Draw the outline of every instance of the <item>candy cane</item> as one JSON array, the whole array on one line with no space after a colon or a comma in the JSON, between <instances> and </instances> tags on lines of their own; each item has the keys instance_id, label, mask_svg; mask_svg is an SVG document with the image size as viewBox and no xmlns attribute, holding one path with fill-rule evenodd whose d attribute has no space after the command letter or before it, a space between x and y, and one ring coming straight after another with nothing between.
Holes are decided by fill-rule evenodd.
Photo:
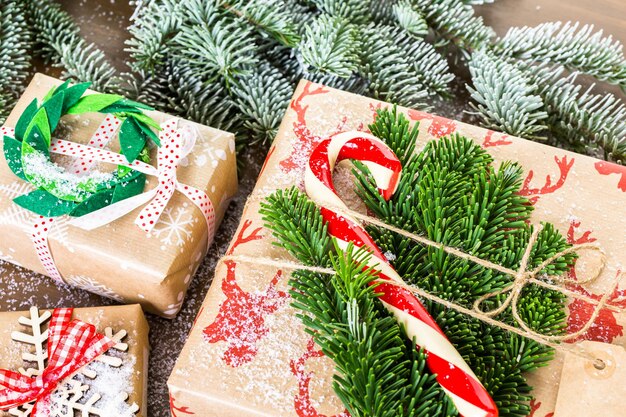
<instances>
[{"instance_id":1,"label":"candy cane","mask_svg":"<svg viewBox=\"0 0 626 417\"><path fill-rule=\"evenodd\" d=\"M347 208L334 189L332 175L336 163L346 159L352 159L360 161L368 167L382 195L386 200L390 199L397 187L401 172L401 164L395 154L380 140L372 135L360 132L344 132L323 141L312 151L305 175L305 189L310 198L320 206L321 213L328 226L328 232L337 242L340 248L346 249L350 241L356 247L367 247L373 255L367 264L379 273L380 279L402 282L402 279L389 263L358 220L348 215L337 213L333 208ZM381 293L380 299L384 305L406 329L407 336L426 351L428 368L436 375L437 381L453 402L461 415L465 417L498 417L498 411L492 399L476 376L417 298L411 292L393 285L378 282L377 292Z\"/></svg>"}]
</instances>

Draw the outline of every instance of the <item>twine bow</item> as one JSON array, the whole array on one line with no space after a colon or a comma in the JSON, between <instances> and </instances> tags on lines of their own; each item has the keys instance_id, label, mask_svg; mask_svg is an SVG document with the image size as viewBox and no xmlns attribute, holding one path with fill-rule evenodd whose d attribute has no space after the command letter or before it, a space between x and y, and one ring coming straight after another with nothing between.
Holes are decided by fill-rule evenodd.
<instances>
[{"instance_id":1,"label":"twine bow","mask_svg":"<svg viewBox=\"0 0 626 417\"><path fill-rule=\"evenodd\" d=\"M48 333L48 364L41 374L33 378L14 371L0 369L0 386L6 387L0 391L0 410L7 410L22 405L35 402L31 415L36 417L49 415L50 397L58 387L61 382L98 357L114 346L116 342L98 333L93 325L77 320L72 320L73 308L55 309L51 317Z\"/></svg>"},{"instance_id":2,"label":"twine bow","mask_svg":"<svg viewBox=\"0 0 626 417\"><path fill-rule=\"evenodd\" d=\"M568 289L561 285L553 285L550 281L562 284L570 283L581 284L588 284L597 280L605 270L607 261L606 256L601 247L595 244L575 244L553 255L531 270L527 270L530 259L543 225L535 225L527 245L518 269L514 270L481 258L469 254L459 249L433 241L425 237L386 223L376 218L345 207L332 207L338 212L393 232L426 246L439 249L458 258L473 262L481 266L514 277L513 281L502 289L486 294L476 300L471 308L460 305L415 286L393 281L384 282L412 292L420 297L491 325L532 340L560 351L569 352L577 356L597 362L597 358L580 346L560 343L571 339L575 339L584 334L589 330L603 309L607 309L621 314L625 310L608 302L609 298L626 274L622 272L617 274L610 287L599 300ZM529 284L537 285L593 305L594 309L588 321L578 331L563 335L552 335L539 333L530 328L519 314L517 304L524 287ZM558 276L549 276L544 272L549 265L565 255L580 252L586 250L594 251L600 254L600 264L592 275L582 280L574 280ZM316 273L333 275L337 272L330 268L315 267L281 259L231 254L221 259L258 265L263 265L292 270L308 270ZM483 311L480 306L486 301L506 293L508 295L495 309ZM519 327L493 318L505 311L510 306L516 323ZM246 205L265 200L267 196L261 193L249 198ZM544 279L538 279L539 276L544 276Z\"/></svg>"},{"instance_id":3,"label":"twine bow","mask_svg":"<svg viewBox=\"0 0 626 417\"><path fill-rule=\"evenodd\" d=\"M546 275L545 269L559 258L570 253L575 253L582 250L592 250L600 253L600 265L591 276L583 280L576 281L560 276L550 276L549 279L561 283L572 283L583 284L590 283L598 279L606 265L606 257L598 245L588 244L574 245L559 252L548 258L532 270L527 270L532 251L539 235L543 228L543 224L539 224L534 229L526 248L517 271L487 262L479 258L471 258L469 259L482 266L502 272L515 278L510 284L498 290L484 295L474 302L473 310L478 313L490 318L497 316L510 307L513 316L517 324L529 334L543 338L548 341L562 341L578 337L586 332L593 323L604 306L609 296L618 284L616 280L614 287L603 296L589 321L577 331L566 335L546 335L535 332L521 317L518 310L518 301L521 294L526 285L533 284L562 292L564 288L550 284L544 280L536 279L541 275ZM486 311L481 308L481 304L492 298L496 298L503 294L507 294L504 300L492 310Z\"/></svg>"}]
</instances>

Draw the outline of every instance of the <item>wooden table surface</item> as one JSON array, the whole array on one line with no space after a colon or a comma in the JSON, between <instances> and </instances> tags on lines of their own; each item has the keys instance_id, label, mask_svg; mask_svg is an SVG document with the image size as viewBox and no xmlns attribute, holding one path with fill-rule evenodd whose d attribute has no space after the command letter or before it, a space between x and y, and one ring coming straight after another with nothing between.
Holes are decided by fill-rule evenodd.
<instances>
[{"instance_id":1,"label":"wooden table surface","mask_svg":"<svg viewBox=\"0 0 626 417\"><path fill-rule=\"evenodd\" d=\"M216 240L193 282L186 302L180 315L174 320L166 320L155 317L149 317L152 333L151 342L152 350L150 364L149 417L169 417L166 381L191 324L210 285L216 260L224 253L238 223L245 199L253 187L263 156L261 151L256 158L252 158L242 175L240 194L232 205ZM626 0L496 0L495 4L476 7L488 24L495 28L499 35L503 35L510 26L534 25L542 22L560 20L575 20L592 24L626 44ZM124 50L124 42L128 37L127 26L134 9L125 0L60 0L64 7L76 18L86 39L97 44L106 54L115 67L122 71L128 70L123 61L128 57ZM7 265L0 265L0 280L8 280L10 275L19 274L20 288L12 295L0 295L5 309L24 309L34 303L42 307L53 307L63 302L78 306L111 304L108 300L73 289L58 287L45 278ZM451 111L457 114L465 105L463 96L445 108L438 109L442 115L452 116ZM52 75L59 72L48 69L42 69ZM44 286L46 295L40 290Z\"/></svg>"}]
</instances>

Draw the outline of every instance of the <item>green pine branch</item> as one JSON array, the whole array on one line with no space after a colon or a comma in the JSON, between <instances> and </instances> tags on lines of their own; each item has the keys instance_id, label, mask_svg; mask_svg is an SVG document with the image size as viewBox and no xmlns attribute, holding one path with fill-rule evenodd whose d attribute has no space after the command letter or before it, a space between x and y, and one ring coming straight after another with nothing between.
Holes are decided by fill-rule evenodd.
<instances>
[{"instance_id":1,"label":"green pine branch","mask_svg":"<svg viewBox=\"0 0 626 417\"><path fill-rule=\"evenodd\" d=\"M31 18L30 23L35 33L35 40L38 46L36 50L43 58L54 65L64 69L64 78L71 78L81 82L90 82L95 90L104 92L117 87L116 69L109 63L102 51L93 44L87 42L81 37L79 29L69 14L62 10L61 6L52 0L40 0L27 3L29 12Z\"/></svg>"},{"instance_id":2,"label":"green pine branch","mask_svg":"<svg viewBox=\"0 0 626 417\"><path fill-rule=\"evenodd\" d=\"M545 138L547 113L544 109L542 97L538 95L537 87L527 75L514 64L500 59L490 52L482 50L473 53L469 62L469 68L472 78L472 85L467 87L473 100L470 105L481 118L483 126L493 129L503 131L513 135L531 139L536 138Z\"/></svg>"},{"instance_id":3,"label":"green pine branch","mask_svg":"<svg viewBox=\"0 0 626 417\"><path fill-rule=\"evenodd\" d=\"M131 68L138 72L144 70L154 72L159 67L164 65L169 52L168 48L172 38L179 30L183 20L186 1L180 2L173 0L162 0L151 2L141 8L128 30L132 37L126 41L126 50L131 56Z\"/></svg>"},{"instance_id":4,"label":"green pine branch","mask_svg":"<svg viewBox=\"0 0 626 417\"><path fill-rule=\"evenodd\" d=\"M521 27L511 28L503 38L497 41L495 47L502 56L531 61L549 62L562 65L570 70L588 74L602 81L617 85L626 91L626 61L624 57L621 43L610 36L604 38L602 31L594 32L593 26L569 22L554 22L539 25L535 27Z\"/></svg>"},{"instance_id":5,"label":"green pine branch","mask_svg":"<svg viewBox=\"0 0 626 417\"><path fill-rule=\"evenodd\" d=\"M380 110L370 130L381 137L399 156L403 164L403 176L394 197L388 202L381 198L364 165L357 165L358 191L369 209L384 221L513 269L518 268L533 227L527 223L532 207L518 192L522 183L522 170L516 164L504 163L496 170L489 155L470 140L457 135L431 142L418 154L414 153L417 126L410 127L408 120L395 110ZM520 416L529 414L530 389L523 374L547 363L554 356L551 349L454 312L440 305L427 303L430 312L494 397L502 416ZM478 297L501 288L514 279L444 253L441 249L425 248L408 239L388 231L370 227L368 229L383 252L391 254L394 267L405 280L445 299L470 307ZM523 292L519 306L522 316L534 330L555 334L563 333L565 324L564 295L538 287L527 287ZM568 246L565 239L550 225L545 225L531 254L531 265L536 265ZM551 266L547 273L564 273L571 265L574 257L567 255ZM508 310L497 318L513 325L512 313ZM502 296L484 304L484 308L495 308Z\"/></svg>"},{"instance_id":6,"label":"green pine branch","mask_svg":"<svg viewBox=\"0 0 626 417\"><path fill-rule=\"evenodd\" d=\"M264 64L261 72L255 72L243 77L232 87L231 91L234 101L242 115L244 127L250 132L252 142L270 143L276 135L286 109L293 93L293 88L284 76L277 70L268 64Z\"/></svg>"},{"instance_id":7,"label":"green pine branch","mask_svg":"<svg viewBox=\"0 0 626 417\"><path fill-rule=\"evenodd\" d=\"M476 16L472 6L461 1L455 0L412 0L415 5L421 11L429 25L435 32L441 40L452 42L462 49L467 51L471 51L488 44L495 35L494 31L489 27L484 24L482 17Z\"/></svg>"},{"instance_id":8,"label":"green pine branch","mask_svg":"<svg viewBox=\"0 0 626 417\"><path fill-rule=\"evenodd\" d=\"M255 44L251 29L240 22L228 17L213 16L211 21L206 23L183 26L173 40L172 57L192 70L200 77L211 82L218 80L230 84L239 76L251 73L250 67L256 64L258 59L255 53Z\"/></svg>"},{"instance_id":9,"label":"green pine branch","mask_svg":"<svg viewBox=\"0 0 626 417\"><path fill-rule=\"evenodd\" d=\"M356 26L343 17L335 17L323 14L316 19L311 25L306 28L304 36L299 48L302 60L309 70L313 69L317 72L340 76L348 79L357 68L359 43Z\"/></svg>"},{"instance_id":10,"label":"green pine branch","mask_svg":"<svg viewBox=\"0 0 626 417\"><path fill-rule=\"evenodd\" d=\"M0 125L4 122L24 88L24 83L29 73L31 65L31 47L33 34L26 19L26 6L23 0L7 0L0 5Z\"/></svg>"},{"instance_id":11,"label":"green pine branch","mask_svg":"<svg viewBox=\"0 0 626 417\"><path fill-rule=\"evenodd\" d=\"M292 17L292 13L281 0L254 0L250 1L242 0L238 0L231 3L225 2L226 9L237 16L243 17L263 35L271 38L283 45L289 47L296 47L301 40L297 26Z\"/></svg>"},{"instance_id":12,"label":"green pine branch","mask_svg":"<svg viewBox=\"0 0 626 417\"><path fill-rule=\"evenodd\" d=\"M419 10L408 0L403 0L393 5L393 13L398 25L409 33L417 37L422 38L428 34L428 24Z\"/></svg>"},{"instance_id":13,"label":"green pine branch","mask_svg":"<svg viewBox=\"0 0 626 417\"><path fill-rule=\"evenodd\" d=\"M365 251L353 252L352 248L338 255L331 254L332 245L319 209L298 190L293 188L286 191L278 190L263 203L260 211L266 224L277 239L276 244L286 249L301 262L308 265L329 266L335 269L337 275L325 276L307 271L295 271L290 282L293 306L303 312L298 315L322 351L336 363L336 373L333 388L352 416L377 416L384 417L453 415L454 408L447 399L431 374L425 369L425 356L408 343L402 329L378 302L374 286L369 286L375 278L370 269L364 269Z\"/></svg>"}]
</instances>

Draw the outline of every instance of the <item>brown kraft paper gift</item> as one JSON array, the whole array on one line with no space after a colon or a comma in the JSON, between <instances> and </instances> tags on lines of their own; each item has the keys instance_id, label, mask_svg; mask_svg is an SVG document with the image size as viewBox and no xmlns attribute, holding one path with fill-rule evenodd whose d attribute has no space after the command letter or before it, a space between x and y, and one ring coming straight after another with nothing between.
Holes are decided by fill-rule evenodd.
<instances>
[{"instance_id":1,"label":"brown kraft paper gift","mask_svg":"<svg viewBox=\"0 0 626 417\"><path fill-rule=\"evenodd\" d=\"M48 238L53 258L66 283L127 303L140 303L147 311L168 317L174 317L180 308L191 279L207 251L207 225L201 212L188 198L176 191L152 232L148 234L133 224L141 207L107 225L88 231L67 224L67 216L58 219ZM194 148L178 167L177 176L180 183L198 188L208 195L215 210L215 230L219 226L230 199L237 190L237 180L234 139L232 134L181 119L179 126L189 126L197 132L197 140ZM28 191L30 186L12 173L2 154L0 158L0 235L11 238L0 239L0 256L4 259L42 274L47 274L37 255L30 237L34 214L14 204L12 199ZM88 114L77 117L65 116L55 134L70 132L68 140L85 143L90 139L104 118L102 114ZM53 86L60 85L60 81L37 73L4 125L13 127L27 105L35 98L41 99ZM172 116L155 111L147 113L159 123L169 120ZM157 180L149 175L144 191L154 188ZM116 135L111 142L112 147L120 148Z\"/></svg>"},{"instance_id":2,"label":"brown kraft paper gift","mask_svg":"<svg viewBox=\"0 0 626 417\"><path fill-rule=\"evenodd\" d=\"M119 358L123 361L121 367L112 367L103 362L86 365L88 369L92 369L97 375L94 379L78 377L73 378L77 380L84 380L89 389L79 403L83 404L96 393L102 397L92 405L96 408L105 408L105 403L115 399L123 394L129 394L125 403L114 402L123 407L136 405L139 409L135 415L139 417L147 417L147 389L149 346L148 338L149 328L141 307L136 305L81 308L74 309L72 318L94 325L99 333L105 334L105 328L111 328L112 334L121 339L121 343L127 344L127 350L121 350L114 347L104 354ZM28 310L21 312L0 312L0 369L17 370L25 365L22 354L36 351L35 346L12 340L12 332L22 332L26 334L33 334L31 327L18 322L19 317L33 318ZM8 412L0 411L0 416L20 415L14 411ZM41 328L43 330L48 328L49 319ZM37 315L42 316L46 310L40 309ZM125 331L127 335L117 334L121 331ZM27 366L37 366L30 361Z\"/></svg>"},{"instance_id":3,"label":"brown kraft paper gift","mask_svg":"<svg viewBox=\"0 0 626 417\"><path fill-rule=\"evenodd\" d=\"M332 389L333 362L322 355L305 332L289 301L288 290L289 270L226 259L218 264L213 284L169 381L173 415L179 417L193 413L197 417L274 416L322 416L345 417L345 410ZM626 201L626 168L584 156L414 110L400 108L412 121L420 123L418 143L423 143L456 132L475 140L495 158L496 163L507 160L518 161L524 168L526 177L521 193L529 197L535 206L533 221L552 222L571 243L595 242L601 246L607 256L607 265L599 279L585 288L569 287L598 300L626 263L626 216L622 216ZM388 104L303 81L296 91L254 190L248 201L239 228L226 255L252 258L259 257L295 262L286 251L271 244L274 240L258 213L261 200L275 190L303 185L304 167L315 144L334 133L351 130L365 130L374 119L376 109ZM554 410L564 354L558 352L556 359L532 375L530 383L534 388L533 417L547 417ZM626 320L617 313L605 308L583 339L624 345L623 328ZM581 328L591 316L594 306L586 301L576 300L569 305L568 331L573 332ZM339 167L335 183L351 209L363 208L356 196L346 197L353 189L348 168ZM585 278L594 262L582 254L570 277ZM619 288L608 300L617 306L626 290Z\"/></svg>"}]
</instances>

